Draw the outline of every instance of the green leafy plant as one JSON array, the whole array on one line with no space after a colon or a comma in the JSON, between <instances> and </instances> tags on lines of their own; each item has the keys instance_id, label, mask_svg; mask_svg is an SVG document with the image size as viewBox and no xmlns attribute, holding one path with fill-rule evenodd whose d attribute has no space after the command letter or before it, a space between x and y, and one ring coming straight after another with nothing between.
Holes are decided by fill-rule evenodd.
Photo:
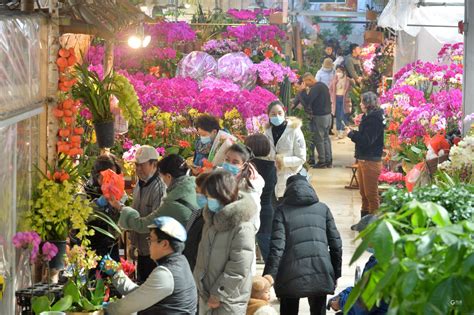
<instances>
[{"instance_id":1,"label":"green leafy plant","mask_svg":"<svg viewBox=\"0 0 474 315\"><path fill-rule=\"evenodd\" d=\"M61 241L66 239L72 229L77 229L76 237L87 243L86 236L93 234L93 231L89 230L86 223L93 210L86 199L77 194L75 183L70 181L45 177L38 183L34 197L30 204L31 208L26 217L28 224L45 240Z\"/></svg>"},{"instance_id":2,"label":"green leafy plant","mask_svg":"<svg viewBox=\"0 0 474 315\"><path fill-rule=\"evenodd\" d=\"M84 63L80 65L75 66L76 75L78 80L72 89L73 98L82 100L84 105L88 108L92 115L94 123L109 122L114 120L113 114L110 107L110 97L115 94L113 82L114 84L115 77L113 73L108 73L102 80L96 72L88 70L88 65Z\"/></svg>"},{"instance_id":3,"label":"green leafy plant","mask_svg":"<svg viewBox=\"0 0 474 315\"><path fill-rule=\"evenodd\" d=\"M47 311L56 311L63 312L69 309L72 305L72 296L66 296L60 299L54 304L54 298L49 297L45 295L46 296L33 297L31 302L32 304L32 309L34 314L40 314Z\"/></svg>"},{"instance_id":4,"label":"green leafy plant","mask_svg":"<svg viewBox=\"0 0 474 315\"><path fill-rule=\"evenodd\" d=\"M412 199L395 212L386 212L359 234L362 241L352 257L351 264L355 262L368 247L373 247L378 262L373 268L364 274L351 293L345 307L345 315L359 298L369 309L383 300L389 303L389 314L467 314L474 309L474 245L473 239L474 225L471 221L460 221L454 224L449 218L449 212L440 205L432 202L420 202Z\"/></svg>"},{"instance_id":5,"label":"green leafy plant","mask_svg":"<svg viewBox=\"0 0 474 315\"><path fill-rule=\"evenodd\" d=\"M142 124L142 110L138 100L138 97L134 88L126 77L115 72L114 77L114 87L116 91L113 93L120 98L118 105L122 111L123 115L128 122L133 125L138 125Z\"/></svg>"},{"instance_id":6,"label":"green leafy plant","mask_svg":"<svg viewBox=\"0 0 474 315\"><path fill-rule=\"evenodd\" d=\"M383 194L382 201L380 208L380 212L395 212L402 208L404 204L414 199L423 202L433 202L445 208L448 212L450 219L454 222L458 222L462 220L471 220L474 215L474 200L472 197L474 194L474 185L470 184L452 182L452 185L446 185L440 186L434 185L423 187L419 187L410 193L405 189L401 189L391 188ZM410 224L406 219L403 223Z\"/></svg>"}]
</instances>

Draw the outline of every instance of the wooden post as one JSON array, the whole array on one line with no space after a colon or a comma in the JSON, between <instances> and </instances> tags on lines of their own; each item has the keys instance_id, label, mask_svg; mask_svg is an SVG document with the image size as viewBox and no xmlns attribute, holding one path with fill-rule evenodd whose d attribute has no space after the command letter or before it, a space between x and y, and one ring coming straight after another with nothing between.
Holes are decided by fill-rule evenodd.
<instances>
[{"instance_id":1,"label":"wooden post","mask_svg":"<svg viewBox=\"0 0 474 315\"><path fill-rule=\"evenodd\" d=\"M464 66L463 89L463 118L470 114L474 113L474 104L472 100L474 99L474 89L471 88L474 83L474 4L470 1L464 1L465 11L464 21L465 25L464 30ZM462 132L464 136L470 129L472 122L463 122L463 128Z\"/></svg>"},{"instance_id":2,"label":"wooden post","mask_svg":"<svg viewBox=\"0 0 474 315\"><path fill-rule=\"evenodd\" d=\"M48 104L46 105L47 121L47 158L48 164L52 165L55 163L57 155L57 150L56 146L57 142L57 135L59 126L58 121L52 112L55 107L57 102L58 84L58 68L56 62L58 56L58 52L60 48L59 41L60 34L59 31L59 0L50 0L49 5L49 13L50 17L49 21L48 44L48 49L49 53L48 60L48 83L47 94Z\"/></svg>"},{"instance_id":3,"label":"wooden post","mask_svg":"<svg viewBox=\"0 0 474 315\"><path fill-rule=\"evenodd\" d=\"M111 73L113 69L113 54L114 44L111 40L107 40L105 43L104 63L104 77Z\"/></svg>"},{"instance_id":4,"label":"wooden post","mask_svg":"<svg viewBox=\"0 0 474 315\"><path fill-rule=\"evenodd\" d=\"M297 24L293 27L294 31L294 36L296 52L296 60L300 68L303 66L303 54L301 40L301 32L299 24Z\"/></svg>"}]
</instances>

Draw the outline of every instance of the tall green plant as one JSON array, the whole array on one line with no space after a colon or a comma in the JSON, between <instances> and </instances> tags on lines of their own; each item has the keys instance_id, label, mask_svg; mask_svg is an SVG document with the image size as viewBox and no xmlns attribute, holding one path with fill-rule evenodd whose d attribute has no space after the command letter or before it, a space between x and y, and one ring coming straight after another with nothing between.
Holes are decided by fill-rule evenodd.
<instances>
[{"instance_id":1,"label":"tall green plant","mask_svg":"<svg viewBox=\"0 0 474 315\"><path fill-rule=\"evenodd\" d=\"M474 245L474 224L470 221L451 222L448 211L437 203L413 201L404 204L398 211L385 213L358 236L363 240L352 257L351 264L355 262L369 246L374 248L378 264L363 275L352 291L345 307L345 315L359 298L370 309L382 300L389 302L389 314L467 314L474 310Z\"/></svg>"},{"instance_id":2,"label":"tall green plant","mask_svg":"<svg viewBox=\"0 0 474 315\"><path fill-rule=\"evenodd\" d=\"M114 117L110 108L110 98L114 93L114 85L113 87L114 77L113 73L108 73L102 80L96 72L88 70L88 65L84 63L81 65L79 64L75 66L76 74L78 81L72 88L72 94L75 99L80 99L92 114L94 123L109 122L113 121Z\"/></svg>"}]
</instances>

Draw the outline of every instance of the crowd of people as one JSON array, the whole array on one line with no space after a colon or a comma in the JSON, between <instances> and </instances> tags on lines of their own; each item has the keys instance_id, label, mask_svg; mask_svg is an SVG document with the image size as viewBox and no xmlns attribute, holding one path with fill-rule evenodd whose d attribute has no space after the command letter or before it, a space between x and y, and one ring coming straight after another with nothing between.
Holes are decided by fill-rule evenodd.
<instances>
[{"instance_id":1,"label":"crowd of people","mask_svg":"<svg viewBox=\"0 0 474 315\"><path fill-rule=\"evenodd\" d=\"M269 104L267 113L269 120L264 132L247 136L243 143L236 142L226 147L220 161L213 160L213 168L206 167L218 135L233 136L220 127L218 118L206 114L198 117L194 123L199 136L195 144L195 154L191 164L176 153L161 157L153 147L144 145L137 151L134 162L138 181L134 188L132 202L127 206L127 199L104 198L100 192L101 171L110 169L119 174L122 169L116 157L109 153L98 157L85 190L98 209L110 215L129 235L131 257L137 262L136 284L120 271L110 275L114 285L124 297L107 305L106 312L110 314L246 314L277 314L269 304L271 286L280 300L280 314L298 314L300 298L308 298L311 314L326 314L327 295L334 295L342 264L342 241L329 207L320 200L305 174L304 164L308 162L316 168L331 167L333 162L330 135L334 115L339 138L346 135L357 145L355 155L359 162L359 180L362 199L361 215L375 215L378 208L377 178L380 172L384 130L383 111L378 107L377 96L370 92L362 95L361 108L365 114L357 131L348 127L347 114L351 112L350 88L359 81L358 46L351 47L351 54L341 61L327 49L321 70L315 75L307 73L302 78L294 105L303 107L308 114L313 139L308 161L306 143L302 130L302 121L295 117L287 117L284 105L278 101ZM104 237L94 236L91 240L92 247L102 256L110 255L110 259L119 260L117 244ZM327 305L337 310L342 310L349 288ZM265 264L263 275L257 275L256 263L257 247Z\"/></svg>"}]
</instances>

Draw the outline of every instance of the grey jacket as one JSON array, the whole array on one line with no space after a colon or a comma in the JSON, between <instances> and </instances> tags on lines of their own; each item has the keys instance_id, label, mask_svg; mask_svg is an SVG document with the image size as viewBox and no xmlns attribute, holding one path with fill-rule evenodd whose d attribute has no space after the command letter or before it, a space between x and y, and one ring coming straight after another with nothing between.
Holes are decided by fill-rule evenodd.
<instances>
[{"instance_id":1,"label":"grey jacket","mask_svg":"<svg viewBox=\"0 0 474 315\"><path fill-rule=\"evenodd\" d=\"M363 72L361 64L360 59L356 58L349 54L350 55L345 56L344 63L346 69L350 78L356 80L363 75Z\"/></svg>"},{"instance_id":2,"label":"grey jacket","mask_svg":"<svg viewBox=\"0 0 474 315\"><path fill-rule=\"evenodd\" d=\"M215 214L206 209L202 212L205 222L201 241L199 245L198 255L194 272L194 276L200 300L200 314L212 315L229 314L241 315L246 313L247 304L251 293L251 266L253 261L255 248L255 226L249 221L256 213L256 205L252 198L247 193L239 193L239 199L225 207ZM212 310L208 308L207 301L211 295L219 298L221 304L219 308Z\"/></svg>"},{"instance_id":3,"label":"grey jacket","mask_svg":"<svg viewBox=\"0 0 474 315\"><path fill-rule=\"evenodd\" d=\"M155 209L159 208L160 205L165 194L166 187L160 178L157 171L153 177L146 182L139 182L134 189L133 194L133 199L132 208L137 210L141 217L145 217L151 213ZM134 231L130 231L130 238L133 248L138 249L138 255L143 256L149 256L149 247L146 239L150 233L139 233Z\"/></svg>"}]
</instances>

